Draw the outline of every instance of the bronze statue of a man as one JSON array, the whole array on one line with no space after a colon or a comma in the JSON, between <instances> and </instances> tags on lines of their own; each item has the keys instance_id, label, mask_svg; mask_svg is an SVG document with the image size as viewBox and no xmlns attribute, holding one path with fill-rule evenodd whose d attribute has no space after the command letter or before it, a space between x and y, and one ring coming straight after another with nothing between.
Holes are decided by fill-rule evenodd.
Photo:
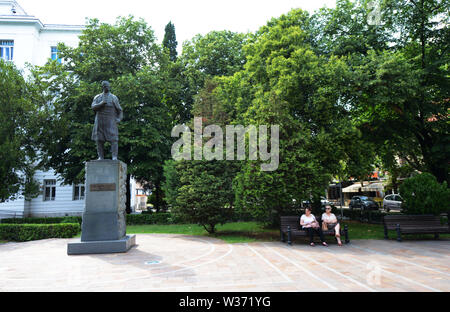
<instances>
[{"instance_id":1,"label":"bronze statue of a man","mask_svg":"<svg viewBox=\"0 0 450 312\"><path fill-rule=\"evenodd\" d=\"M103 92L95 97L91 107L96 113L95 122L92 134L92 140L96 141L99 160L104 160L104 142L110 142L111 144L112 160L118 160L118 143L119 139L117 123L119 123L123 118L123 111L120 105L117 97L110 92L110 85L108 81L103 81L102 84Z\"/></svg>"}]
</instances>

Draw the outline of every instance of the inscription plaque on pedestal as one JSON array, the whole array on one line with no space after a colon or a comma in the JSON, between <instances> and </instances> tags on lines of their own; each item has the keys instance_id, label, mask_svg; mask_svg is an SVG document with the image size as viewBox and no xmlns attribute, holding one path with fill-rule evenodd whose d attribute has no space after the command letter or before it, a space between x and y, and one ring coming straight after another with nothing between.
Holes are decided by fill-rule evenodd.
<instances>
[{"instance_id":1,"label":"inscription plaque on pedestal","mask_svg":"<svg viewBox=\"0 0 450 312\"><path fill-rule=\"evenodd\" d=\"M111 191L115 191L116 187L116 184L114 183L106 183L102 184L91 184L89 189L90 189L91 192Z\"/></svg>"}]
</instances>

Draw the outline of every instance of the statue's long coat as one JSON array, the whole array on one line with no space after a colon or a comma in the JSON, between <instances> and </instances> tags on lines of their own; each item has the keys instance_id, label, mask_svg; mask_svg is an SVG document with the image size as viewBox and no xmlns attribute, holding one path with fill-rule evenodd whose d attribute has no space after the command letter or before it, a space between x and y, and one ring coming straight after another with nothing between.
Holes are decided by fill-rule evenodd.
<instances>
[{"instance_id":1,"label":"statue's long coat","mask_svg":"<svg viewBox=\"0 0 450 312\"><path fill-rule=\"evenodd\" d=\"M117 123L121 121L123 117L123 111L120 105L117 97L109 92L110 93L102 93L96 96L95 97L92 104L92 108L96 113L95 122L92 133L92 140L96 141L113 142L119 140ZM102 107L101 103L105 101L107 104Z\"/></svg>"}]
</instances>

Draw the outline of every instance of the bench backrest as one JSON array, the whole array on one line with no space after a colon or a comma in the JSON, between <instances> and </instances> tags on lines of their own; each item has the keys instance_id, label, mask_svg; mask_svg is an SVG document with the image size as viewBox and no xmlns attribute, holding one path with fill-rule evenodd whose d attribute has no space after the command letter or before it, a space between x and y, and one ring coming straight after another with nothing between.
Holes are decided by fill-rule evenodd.
<instances>
[{"instance_id":1,"label":"bench backrest","mask_svg":"<svg viewBox=\"0 0 450 312\"><path fill-rule=\"evenodd\" d=\"M408 227L415 226L419 227L426 226L441 226L440 217L432 215L388 215L383 218L384 225L390 228L395 228L397 224L400 224L400 227L405 226L410 226Z\"/></svg>"},{"instance_id":2,"label":"bench backrest","mask_svg":"<svg viewBox=\"0 0 450 312\"><path fill-rule=\"evenodd\" d=\"M299 221L300 223L300 217L298 216L283 216L282 215L280 224L282 232L283 231L287 231L288 226L290 226L291 230L298 229L300 226Z\"/></svg>"},{"instance_id":3,"label":"bench backrest","mask_svg":"<svg viewBox=\"0 0 450 312\"><path fill-rule=\"evenodd\" d=\"M290 226L291 230L298 229L300 229L300 217L302 216L281 216L281 219L280 226L283 231L287 231L287 227ZM316 220L320 223L321 223L321 216L316 216Z\"/></svg>"}]
</instances>

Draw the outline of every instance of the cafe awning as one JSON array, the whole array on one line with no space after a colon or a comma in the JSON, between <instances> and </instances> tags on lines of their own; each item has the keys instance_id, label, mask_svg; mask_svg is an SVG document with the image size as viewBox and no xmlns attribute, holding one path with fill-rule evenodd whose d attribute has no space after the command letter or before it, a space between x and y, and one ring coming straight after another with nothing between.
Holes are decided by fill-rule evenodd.
<instances>
[{"instance_id":1,"label":"cafe awning","mask_svg":"<svg viewBox=\"0 0 450 312\"><path fill-rule=\"evenodd\" d=\"M379 182L375 183L373 183L363 187L361 190L361 191L366 192L382 192L384 191L384 187L383 183Z\"/></svg>"},{"instance_id":2,"label":"cafe awning","mask_svg":"<svg viewBox=\"0 0 450 312\"><path fill-rule=\"evenodd\" d=\"M358 183L354 183L354 184L342 189L342 192L345 193L359 193L361 188L361 184L359 181Z\"/></svg>"}]
</instances>

